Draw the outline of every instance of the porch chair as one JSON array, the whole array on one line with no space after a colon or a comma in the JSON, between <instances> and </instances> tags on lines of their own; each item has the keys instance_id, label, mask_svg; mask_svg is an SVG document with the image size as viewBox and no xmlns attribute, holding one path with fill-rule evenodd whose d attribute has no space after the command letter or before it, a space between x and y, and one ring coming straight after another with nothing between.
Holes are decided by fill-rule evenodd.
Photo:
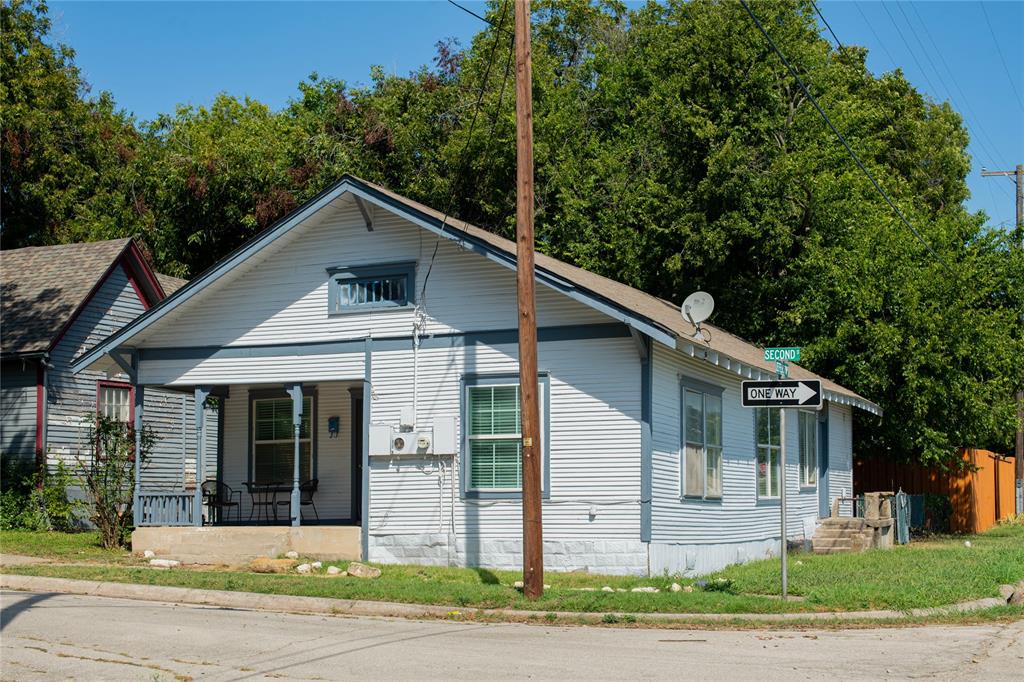
<instances>
[{"instance_id":1,"label":"porch chair","mask_svg":"<svg viewBox=\"0 0 1024 682\"><path fill-rule=\"evenodd\" d=\"M236 523L240 523L241 499L242 493L233 489L225 483L208 479L202 483L202 494L206 505L210 511L210 520L211 526L215 521L219 521L226 508L226 520L230 522L230 512L233 507L236 513ZM215 511L217 519L213 517ZM238 500L233 499L237 496Z\"/></svg>"},{"instance_id":2,"label":"porch chair","mask_svg":"<svg viewBox=\"0 0 1024 682\"><path fill-rule=\"evenodd\" d=\"M314 495L318 488L318 479L311 479L304 482L300 483L299 489L300 497L300 517L302 514L302 508L306 506L311 506L315 516L316 522L319 523L319 518L314 501ZM285 500L278 500L277 504L286 508L290 507L290 499ZM303 521L305 516L302 516Z\"/></svg>"}]
</instances>

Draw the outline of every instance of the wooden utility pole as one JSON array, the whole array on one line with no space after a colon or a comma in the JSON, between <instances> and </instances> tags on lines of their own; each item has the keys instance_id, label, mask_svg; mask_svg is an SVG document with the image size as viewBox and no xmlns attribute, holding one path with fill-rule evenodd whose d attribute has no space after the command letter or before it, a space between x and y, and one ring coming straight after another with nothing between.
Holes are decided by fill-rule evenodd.
<instances>
[{"instance_id":1,"label":"wooden utility pole","mask_svg":"<svg viewBox=\"0 0 1024 682\"><path fill-rule=\"evenodd\" d=\"M1016 394L1018 427L1016 432L1015 449L1015 510L1018 515L1024 513L1024 390L1018 390ZM985 177L996 176L1014 177L1016 184L1016 237L1021 240L1021 247L1024 248L1024 164L1018 164L1014 171L982 171L981 175Z\"/></svg>"},{"instance_id":2,"label":"wooden utility pole","mask_svg":"<svg viewBox=\"0 0 1024 682\"><path fill-rule=\"evenodd\" d=\"M515 0L516 109L517 135L517 283L521 417L524 595L532 600L543 595L542 511L541 506L541 448L538 394L537 339L535 308L534 223L531 38L529 0Z\"/></svg>"}]
</instances>

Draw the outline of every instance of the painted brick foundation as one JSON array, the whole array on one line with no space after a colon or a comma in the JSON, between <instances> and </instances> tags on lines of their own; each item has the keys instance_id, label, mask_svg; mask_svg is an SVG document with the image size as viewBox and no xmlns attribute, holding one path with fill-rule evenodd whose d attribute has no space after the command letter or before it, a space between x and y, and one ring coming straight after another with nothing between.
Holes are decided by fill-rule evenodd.
<instances>
[{"instance_id":1,"label":"painted brick foundation","mask_svg":"<svg viewBox=\"0 0 1024 682\"><path fill-rule=\"evenodd\" d=\"M369 559L374 562L432 565L476 566L508 570L522 570L521 540L517 538L467 538L435 533L429 534L369 535ZM637 540L606 540L575 539L571 540L545 540L544 545L545 570L564 572L583 570L599 574L643 575L647 573L647 545Z\"/></svg>"}]
</instances>

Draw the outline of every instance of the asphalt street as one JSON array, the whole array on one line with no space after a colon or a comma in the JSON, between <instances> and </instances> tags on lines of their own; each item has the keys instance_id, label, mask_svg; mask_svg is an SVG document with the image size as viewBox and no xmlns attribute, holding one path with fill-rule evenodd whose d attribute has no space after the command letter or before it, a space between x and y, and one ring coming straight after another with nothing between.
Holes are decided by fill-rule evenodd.
<instances>
[{"instance_id":1,"label":"asphalt street","mask_svg":"<svg viewBox=\"0 0 1024 682\"><path fill-rule=\"evenodd\" d=\"M4 592L0 595L0 677L4 680L78 679L83 680L191 680L294 679L302 680L547 679L567 680L686 679L754 680L919 678L1005 680L1024 678L1024 621L1008 625L800 631L789 630L725 631L673 630L468 623L308 616L44 593Z\"/></svg>"}]
</instances>

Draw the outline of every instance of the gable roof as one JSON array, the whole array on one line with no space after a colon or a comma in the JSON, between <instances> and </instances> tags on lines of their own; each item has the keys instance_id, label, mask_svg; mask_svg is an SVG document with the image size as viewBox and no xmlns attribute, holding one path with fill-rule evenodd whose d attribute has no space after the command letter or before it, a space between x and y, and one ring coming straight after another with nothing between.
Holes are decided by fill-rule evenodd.
<instances>
[{"instance_id":1,"label":"gable roof","mask_svg":"<svg viewBox=\"0 0 1024 682\"><path fill-rule=\"evenodd\" d=\"M668 346L732 372L742 378L774 379L774 363L765 362L761 348L710 324L702 324L712 335L708 343L692 339L696 328L681 317L678 306L626 285L537 252L535 266L538 281L603 312ZM72 366L77 372L119 346L153 322L342 195L350 192L358 200L380 206L399 214L414 223L508 267L516 268L516 243L347 173L338 182L254 237L156 306L80 357ZM840 403L853 405L875 414L881 414L879 406L848 389L796 365L790 364L791 379L821 379L826 398Z\"/></svg>"},{"instance_id":2,"label":"gable roof","mask_svg":"<svg viewBox=\"0 0 1024 682\"><path fill-rule=\"evenodd\" d=\"M140 289L148 306L164 299L164 284L181 286L185 281L174 278L163 278L159 283L137 247L130 238L103 241L25 248L0 251L0 275L2 306L2 320L0 324L0 354L6 357L42 354L49 351L91 296L117 264L123 264L130 276L141 280Z\"/></svg>"}]
</instances>

